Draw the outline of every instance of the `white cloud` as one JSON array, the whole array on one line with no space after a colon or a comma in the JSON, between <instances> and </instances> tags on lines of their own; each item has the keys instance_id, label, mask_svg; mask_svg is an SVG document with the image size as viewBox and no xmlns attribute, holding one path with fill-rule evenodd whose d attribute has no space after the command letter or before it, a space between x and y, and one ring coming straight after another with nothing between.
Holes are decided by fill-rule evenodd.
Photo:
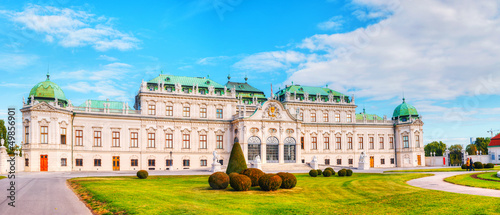
<instances>
[{"instance_id":1,"label":"white cloud","mask_svg":"<svg viewBox=\"0 0 500 215\"><path fill-rule=\"evenodd\" d=\"M343 21L342 20L342 16L335 16L329 19L329 20L318 24L318 28L322 30L339 30L342 26Z\"/></svg>"},{"instance_id":2,"label":"white cloud","mask_svg":"<svg viewBox=\"0 0 500 215\"><path fill-rule=\"evenodd\" d=\"M100 60L113 61L117 61L118 59L114 57L112 57L105 55L101 55L96 59Z\"/></svg>"},{"instance_id":3,"label":"white cloud","mask_svg":"<svg viewBox=\"0 0 500 215\"><path fill-rule=\"evenodd\" d=\"M0 71L16 72L17 71L27 66L31 65L38 60L39 57L35 55L27 54L20 54L4 53L0 53Z\"/></svg>"},{"instance_id":4,"label":"white cloud","mask_svg":"<svg viewBox=\"0 0 500 215\"><path fill-rule=\"evenodd\" d=\"M233 65L237 69L254 71L259 72L266 72L289 68L293 65L297 64L306 60L306 56L302 53L294 51L274 51L270 52L263 52L251 55L244 58Z\"/></svg>"},{"instance_id":5,"label":"white cloud","mask_svg":"<svg viewBox=\"0 0 500 215\"><path fill-rule=\"evenodd\" d=\"M217 56L215 57L206 57L198 60L196 63L202 65L216 65L220 62L232 58L228 56Z\"/></svg>"},{"instance_id":6,"label":"white cloud","mask_svg":"<svg viewBox=\"0 0 500 215\"><path fill-rule=\"evenodd\" d=\"M124 33L116 29L110 24L113 19L102 16L98 17L94 14L92 14L82 11L77 11L67 8L59 8L47 6L29 5L23 12L5 11L1 11L2 14L6 14L11 20L22 25L25 28L45 35L45 41L50 43L56 41L63 47L77 47L90 46L99 51L105 51L111 49L126 50L138 48L139 40L129 33Z\"/></svg>"},{"instance_id":7,"label":"white cloud","mask_svg":"<svg viewBox=\"0 0 500 215\"><path fill-rule=\"evenodd\" d=\"M326 84L350 91L358 96L377 100L390 99L404 91L406 96L415 100L454 99L460 96L467 96L500 94L499 77L500 55L500 7L496 1L477 1L471 2L455 1L444 3L437 1L401 1L401 6L394 6L394 14L376 24L350 32L333 34L318 34L305 39L298 47L319 55L318 58L301 63L285 83L295 82L301 84L319 86ZM257 56L268 56L275 52L258 53Z\"/></svg>"}]
</instances>

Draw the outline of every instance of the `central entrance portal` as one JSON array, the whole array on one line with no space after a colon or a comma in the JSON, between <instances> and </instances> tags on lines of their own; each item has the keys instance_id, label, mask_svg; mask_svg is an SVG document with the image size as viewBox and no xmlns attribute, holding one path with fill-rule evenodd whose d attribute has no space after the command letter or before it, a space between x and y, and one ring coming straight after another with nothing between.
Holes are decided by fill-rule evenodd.
<instances>
[{"instance_id":1,"label":"central entrance portal","mask_svg":"<svg viewBox=\"0 0 500 215\"><path fill-rule=\"evenodd\" d=\"M48 155L40 155L40 171L48 171Z\"/></svg>"},{"instance_id":2,"label":"central entrance portal","mask_svg":"<svg viewBox=\"0 0 500 215\"><path fill-rule=\"evenodd\" d=\"M272 136L266 139L266 159L267 163L278 163L279 161L279 141L276 137Z\"/></svg>"}]
</instances>

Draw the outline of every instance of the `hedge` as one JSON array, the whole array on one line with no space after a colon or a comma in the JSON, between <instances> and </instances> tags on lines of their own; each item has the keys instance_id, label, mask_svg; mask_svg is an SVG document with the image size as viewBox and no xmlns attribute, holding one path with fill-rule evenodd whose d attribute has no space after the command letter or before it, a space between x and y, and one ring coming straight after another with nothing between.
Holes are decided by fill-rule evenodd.
<instances>
[{"instance_id":1,"label":"hedge","mask_svg":"<svg viewBox=\"0 0 500 215\"><path fill-rule=\"evenodd\" d=\"M227 188L229 184L230 178L226 173L222 172L215 172L217 173L213 173L209 178L209 184L212 189L225 189Z\"/></svg>"},{"instance_id":2,"label":"hedge","mask_svg":"<svg viewBox=\"0 0 500 215\"><path fill-rule=\"evenodd\" d=\"M140 170L136 173L138 174L136 174L139 179L146 179L148 176L149 175L147 171L145 170Z\"/></svg>"},{"instance_id":3,"label":"hedge","mask_svg":"<svg viewBox=\"0 0 500 215\"><path fill-rule=\"evenodd\" d=\"M280 188L285 189L291 189L295 187L297 183L297 180L294 174L281 172L276 174L281 177L282 181Z\"/></svg>"},{"instance_id":4,"label":"hedge","mask_svg":"<svg viewBox=\"0 0 500 215\"><path fill-rule=\"evenodd\" d=\"M253 186L259 186L259 178L265 174L264 172L259 169L255 168L248 168L244 170L243 170L242 174L247 176L251 179L252 185Z\"/></svg>"}]
</instances>

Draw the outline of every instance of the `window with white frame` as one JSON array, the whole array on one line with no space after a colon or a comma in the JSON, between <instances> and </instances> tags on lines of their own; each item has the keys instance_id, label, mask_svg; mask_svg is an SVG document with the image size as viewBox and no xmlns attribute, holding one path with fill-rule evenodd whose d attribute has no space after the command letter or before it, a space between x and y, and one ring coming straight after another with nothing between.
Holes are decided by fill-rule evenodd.
<instances>
[{"instance_id":1,"label":"window with white frame","mask_svg":"<svg viewBox=\"0 0 500 215\"><path fill-rule=\"evenodd\" d=\"M60 130L60 134L61 144L66 144L66 128L61 128Z\"/></svg>"},{"instance_id":2,"label":"window with white frame","mask_svg":"<svg viewBox=\"0 0 500 215\"><path fill-rule=\"evenodd\" d=\"M131 132L131 136L130 147L138 147L138 132Z\"/></svg>"},{"instance_id":3,"label":"window with white frame","mask_svg":"<svg viewBox=\"0 0 500 215\"><path fill-rule=\"evenodd\" d=\"M173 106L166 106L166 113L165 111L166 116L173 116Z\"/></svg>"},{"instance_id":4,"label":"window with white frame","mask_svg":"<svg viewBox=\"0 0 500 215\"><path fill-rule=\"evenodd\" d=\"M27 145L28 144L30 140L29 139L29 135L30 137L29 132L29 126L25 126L25 134L24 139L25 137L24 141Z\"/></svg>"},{"instance_id":5,"label":"window with white frame","mask_svg":"<svg viewBox=\"0 0 500 215\"><path fill-rule=\"evenodd\" d=\"M83 130L76 130L75 133L75 145L78 146L83 146Z\"/></svg>"},{"instance_id":6,"label":"window with white frame","mask_svg":"<svg viewBox=\"0 0 500 215\"><path fill-rule=\"evenodd\" d=\"M115 147L119 147L120 145L120 132L112 132L112 146Z\"/></svg>"},{"instance_id":7,"label":"window with white frame","mask_svg":"<svg viewBox=\"0 0 500 215\"><path fill-rule=\"evenodd\" d=\"M200 108L200 118L207 118L207 108Z\"/></svg>"},{"instance_id":8,"label":"window with white frame","mask_svg":"<svg viewBox=\"0 0 500 215\"><path fill-rule=\"evenodd\" d=\"M359 149L364 149L364 138L363 137L359 137L358 139L359 145Z\"/></svg>"},{"instance_id":9,"label":"window with white frame","mask_svg":"<svg viewBox=\"0 0 500 215\"><path fill-rule=\"evenodd\" d=\"M183 107L183 117L190 117L190 107Z\"/></svg>"},{"instance_id":10,"label":"window with white frame","mask_svg":"<svg viewBox=\"0 0 500 215\"><path fill-rule=\"evenodd\" d=\"M374 149L374 137L369 137L369 145L370 149Z\"/></svg>"},{"instance_id":11,"label":"window with white frame","mask_svg":"<svg viewBox=\"0 0 500 215\"><path fill-rule=\"evenodd\" d=\"M101 131L94 131L94 146L96 147L100 147L102 146L101 135Z\"/></svg>"},{"instance_id":12,"label":"window with white frame","mask_svg":"<svg viewBox=\"0 0 500 215\"><path fill-rule=\"evenodd\" d=\"M379 137L379 139L380 149L384 149L384 137Z\"/></svg>"},{"instance_id":13,"label":"window with white frame","mask_svg":"<svg viewBox=\"0 0 500 215\"><path fill-rule=\"evenodd\" d=\"M336 149L341 149L341 137L336 137Z\"/></svg>"},{"instance_id":14,"label":"window with white frame","mask_svg":"<svg viewBox=\"0 0 500 215\"><path fill-rule=\"evenodd\" d=\"M394 138L393 137L389 137L389 141L390 149L394 149Z\"/></svg>"},{"instance_id":15,"label":"window with white frame","mask_svg":"<svg viewBox=\"0 0 500 215\"><path fill-rule=\"evenodd\" d=\"M329 120L329 118L328 113L323 113L323 122L328 122Z\"/></svg>"},{"instance_id":16,"label":"window with white frame","mask_svg":"<svg viewBox=\"0 0 500 215\"><path fill-rule=\"evenodd\" d=\"M185 149L189 149L190 147L190 134L183 134L182 148Z\"/></svg>"},{"instance_id":17,"label":"window with white frame","mask_svg":"<svg viewBox=\"0 0 500 215\"><path fill-rule=\"evenodd\" d=\"M351 137L349 137L347 138L348 142L348 149L353 149L353 138Z\"/></svg>"},{"instance_id":18,"label":"window with white frame","mask_svg":"<svg viewBox=\"0 0 500 215\"><path fill-rule=\"evenodd\" d=\"M330 137L324 137L324 148L325 150L329 150L330 149L329 138Z\"/></svg>"},{"instance_id":19,"label":"window with white frame","mask_svg":"<svg viewBox=\"0 0 500 215\"><path fill-rule=\"evenodd\" d=\"M409 138L406 134L404 137L403 135L403 142L404 148L409 148Z\"/></svg>"},{"instance_id":20,"label":"window with white frame","mask_svg":"<svg viewBox=\"0 0 500 215\"><path fill-rule=\"evenodd\" d=\"M317 149L317 137L311 137L312 149L315 150Z\"/></svg>"},{"instance_id":21,"label":"window with white frame","mask_svg":"<svg viewBox=\"0 0 500 215\"><path fill-rule=\"evenodd\" d=\"M416 147L419 148L420 146L420 137L417 133L417 135L415 135L415 139Z\"/></svg>"},{"instance_id":22,"label":"window with white frame","mask_svg":"<svg viewBox=\"0 0 500 215\"><path fill-rule=\"evenodd\" d=\"M166 143L165 147L168 148L173 148L173 134L171 133L167 133L166 136Z\"/></svg>"},{"instance_id":23,"label":"window with white frame","mask_svg":"<svg viewBox=\"0 0 500 215\"><path fill-rule=\"evenodd\" d=\"M152 104L151 104L149 105L148 106L148 114L151 115L156 115L156 105Z\"/></svg>"},{"instance_id":24,"label":"window with white frame","mask_svg":"<svg viewBox=\"0 0 500 215\"><path fill-rule=\"evenodd\" d=\"M217 149L223 149L223 135L216 135L216 143Z\"/></svg>"},{"instance_id":25,"label":"window with white frame","mask_svg":"<svg viewBox=\"0 0 500 215\"><path fill-rule=\"evenodd\" d=\"M200 142L200 148L203 149L207 149L207 135L201 135L199 136Z\"/></svg>"},{"instance_id":26,"label":"window with white frame","mask_svg":"<svg viewBox=\"0 0 500 215\"><path fill-rule=\"evenodd\" d=\"M311 122L316 122L316 113L311 113Z\"/></svg>"},{"instance_id":27,"label":"window with white frame","mask_svg":"<svg viewBox=\"0 0 500 215\"><path fill-rule=\"evenodd\" d=\"M155 148L155 133L148 133L148 148Z\"/></svg>"},{"instance_id":28,"label":"window with white frame","mask_svg":"<svg viewBox=\"0 0 500 215\"><path fill-rule=\"evenodd\" d=\"M340 122L340 114L339 113L335 113L335 122Z\"/></svg>"},{"instance_id":29,"label":"window with white frame","mask_svg":"<svg viewBox=\"0 0 500 215\"><path fill-rule=\"evenodd\" d=\"M350 123L352 122L352 114L347 114L347 122Z\"/></svg>"},{"instance_id":30,"label":"window with white frame","mask_svg":"<svg viewBox=\"0 0 500 215\"><path fill-rule=\"evenodd\" d=\"M223 118L223 109L217 109L216 112L216 118L221 119Z\"/></svg>"},{"instance_id":31,"label":"window with white frame","mask_svg":"<svg viewBox=\"0 0 500 215\"><path fill-rule=\"evenodd\" d=\"M44 144L48 144L48 126L41 126L40 129L41 136L40 143Z\"/></svg>"}]
</instances>

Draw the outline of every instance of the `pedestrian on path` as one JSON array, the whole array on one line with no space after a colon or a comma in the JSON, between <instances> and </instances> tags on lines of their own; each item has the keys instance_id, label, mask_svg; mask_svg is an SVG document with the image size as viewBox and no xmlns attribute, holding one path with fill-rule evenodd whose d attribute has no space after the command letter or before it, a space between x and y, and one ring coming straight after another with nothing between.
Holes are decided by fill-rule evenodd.
<instances>
[{"instance_id":1,"label":"pedestrian on path","mask_svg":"<svg viewBox=\"0 0 500 215\"><path fill-rule=\"evenodd\" d=\"M470 171L475 171L474 164L474 163L471 157L470 159L469 157L470 161L469 160L470 167Z\"/></svg>"},{"instance_id":2,"label":"pedestrian on path","mask_svg":"<svg viewBox=\"0 0 500 215\"><path fill-rule=\"evenodd\" d=\"M470 162L469 157L466 161L466 171L469 171L470 169L470 165L469 160Z\"/></svg>"}]
</instances>

